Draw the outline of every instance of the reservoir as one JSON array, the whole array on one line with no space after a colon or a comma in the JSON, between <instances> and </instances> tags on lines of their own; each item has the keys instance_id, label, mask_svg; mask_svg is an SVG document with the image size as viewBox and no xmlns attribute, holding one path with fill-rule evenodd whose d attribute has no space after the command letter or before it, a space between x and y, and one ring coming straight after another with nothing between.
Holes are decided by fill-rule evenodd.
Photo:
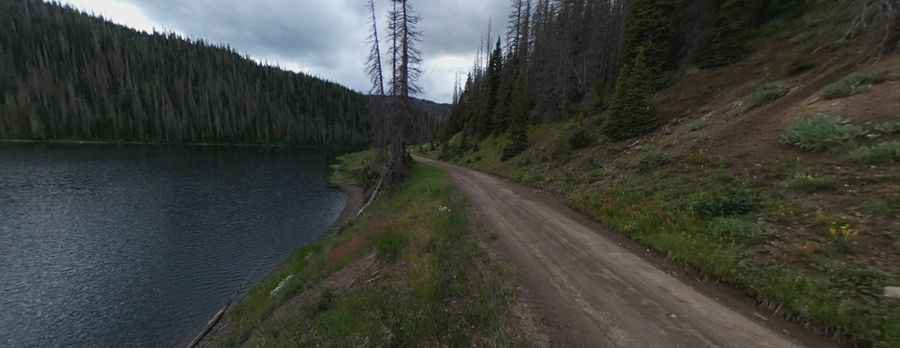
<instances>
[{"instance_id":1,"label":"reservoir","mask_svg":"<svg viewBox=\"0 0 900 348\"><path fill-rule=\"evenodd\" d=\"M0 144L0 347L58 347L67 346L166 347L187 343L232 296L243 294L298 248L322 238L344 208L346 197L326 184L328 158L320 152L265 148L182 147L127 145L66 145Z\"/></svg>"}]
</instances>

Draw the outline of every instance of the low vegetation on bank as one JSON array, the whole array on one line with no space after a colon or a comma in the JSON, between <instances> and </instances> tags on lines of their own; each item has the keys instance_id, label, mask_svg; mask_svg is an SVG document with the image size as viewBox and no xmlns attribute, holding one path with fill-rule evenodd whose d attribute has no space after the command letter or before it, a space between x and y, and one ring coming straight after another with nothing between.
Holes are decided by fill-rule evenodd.
<instances>
[{"instance_id":1,"label":"low vegetation on bank","mask_svg":"<svg viewBox=\"0 0 900 348\"><path fill-rule=\"evenodd\" d=\"M506 136L495 136L467 146L471 151L425 146L418 148L420 154L461 164L561 194L569 205L667 256L682 266L699 271L713 281L728 283L740 289L774 311L863 346L896 347L900 342L900 301L883 297L884 287L900 285L900 254L897 219L900 209L896 183L900 182L895 138L871 141L864 137L875 129L862 127L852 135L843 131L813 136L796 144L799 150L827 148L816 144L837 144L837 163L800 158L786 160L781 157L749 163L703 151L685 153L648 146L631 147L606 140L600 132L591 135L596 144L577 151L569 140L584 128L577 122L561 122L532 127L529 137L533 142L525 152L507 161L501 161L503 149L510 141ZM805 126L794 126L785 132L805 134ZM855 127L843 120L827 128ZM872 162L887 168L871 168ZM459 136L447 146L460 143Z\"/></svg>"},{"instance_id":2,"label":"low vegetation on bank","mask_svg":"<svg viewBox=\"0 0 900 348\"><path fill-rule=\"evenodd\" d=\"M339 233L298 251L283 268L258 285L228 316L229 333L213 339L213 345L236 346L248 343L254 346L326 346L333 347L382 346L410 347L433 346L520 346L524 344L509 324L509 312L515 296L509 272L489 259L469 230L464 197L454 187L445 173L432 167L417 164L406 182L397 191L383 195L360 217ZM370 152L342 156L335 168L334 180L341 183L363 185L366 181L365 169Z\"/></svg>"}]
</instances>

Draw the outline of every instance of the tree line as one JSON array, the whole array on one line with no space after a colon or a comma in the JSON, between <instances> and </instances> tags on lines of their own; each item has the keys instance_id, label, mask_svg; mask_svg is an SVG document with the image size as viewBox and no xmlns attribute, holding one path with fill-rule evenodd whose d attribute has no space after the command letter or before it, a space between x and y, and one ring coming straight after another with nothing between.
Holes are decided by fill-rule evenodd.
<instances>
[{"instance_id":1,"label":"tree line","mask_svg":"<svg viewBox=\"0 0 900 348\"><path fill-rule=\"evenodd\" d=\"M503 33L488 32L483 39L471 70L463 81L457 82L452 113L440 136L444 143L454 136L462 135L464 144L495 134L507 134L512 141L503 157L512 157L528 147L527 128L532 124L603 113L603 133L612 140L629 139L655 130L662 123L653 106L652 99L656 91L669 85L689 66L713 68L734 63L752 53L748 41L752 29L775 17L789 18L801 14L811 1L766 0L511 0L509 20Z\"/></svg>"},{"instance_id":2,"label":"tree line","mask_svg":"<svg viewBox=\"0 0 900 348\"><path fill-rule=\"evenodd\" d=\"M68 139L182 143L284 144L314 146L363 146L369 143L367 97L335 83L257 63L229 48L184 38L172 33L143 33L78 11L70 7L38 0L0 0L0 138L49 140Z\"/></svg>"}]
</instances>

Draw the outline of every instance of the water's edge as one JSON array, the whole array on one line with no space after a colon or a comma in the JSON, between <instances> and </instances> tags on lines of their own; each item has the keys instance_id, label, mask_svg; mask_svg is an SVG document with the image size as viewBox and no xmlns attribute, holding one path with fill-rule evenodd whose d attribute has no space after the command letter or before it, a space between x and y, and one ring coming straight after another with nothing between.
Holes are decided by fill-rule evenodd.
<instances>
[{"instance_id":1,"label":"water's edge","mask_svg":"<svg viewBox=\"0 0 900 348\"><path fill-rule=\"evenodd\" d=\"M287 266L287 259L272 269L267 276L261 278L258 283L253 285L242 297L229 302L218 312L211 317L208 325L202 329L193 340L182 345L188 348L193 348L202 344L209 338L215 335L226 321L227 316L230 314L237 304L241 303L246 295L260 282L264 281ZM321 238L324 239L340 231L344 227L353 221L357 213L362 207L365 201L365 189L354 185L330 183L335 187L344 193L346 196L345 206L340 215L330 228L328 233Z\"/></svg>"}]
</instances>

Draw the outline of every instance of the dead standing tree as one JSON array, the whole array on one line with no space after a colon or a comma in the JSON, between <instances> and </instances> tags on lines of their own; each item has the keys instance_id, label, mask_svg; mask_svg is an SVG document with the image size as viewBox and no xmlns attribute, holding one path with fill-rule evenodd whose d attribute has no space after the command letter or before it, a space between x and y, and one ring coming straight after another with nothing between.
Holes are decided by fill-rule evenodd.
<instances>
[{"instance_id":1,"label":"dead standing tree","mask_svg":"<svg viewBox=\"0 0 900 348\"><path fill-rule=\"evenodd\" d=\"M372 82L370 93L374 97L369 99L370 127L372 144L380 153L379 159L386 158L386 152L390 119L385 107L385 97L384 78L378 25L375 4L375 0L368 0L367 8L370 12L371 31L368 40L371 45L370 52L367 61L366 71ZM379 160L372 164L375 173L379 174L379 179L370 197L356 215L360 216L374 201L380 192L383 185L386 171L384 167L380 167L383 163Z\"/></svg>"},{"instance_id":2,"label":"dead standing tree","mask_svg":"<svg viewBox=\"0 0 900 348\"><path fill-rule=\"evenodd\" d=\"M416 28L419 20L408 0L391 0L392 8L388 16L388 34L390 41L389 47L391 66L390 96L376 99L372 106L373 117L383 121L378 123L382 125L373 129L375 139L382 139L374 145L385 149L385 164L382 175L382 181L390 187L394 187L405 178L409 171L410 157L406 150L406 145L410 130L409 123L414 114L410 98L422 91L416 83L421 74L421 54L417 47L421 34ZM369 74L373 82L373 93L384 92L383 83L383 74L378 36L377 25L373 23L372 30L372 52L369 59ZM374 21L375 15L374 0L368 4Z\"/></svg>"},{"instance_id":3,"label":"dead standing tree","mask_svg":"<svg viewBox=\"0 0 900 348\"><path fill-rule=\"evenodd\" d=\"M375 0L368 0L367 9L370 13L370 18L371 30L368 39L371 49L367 60L366 71L372 83L370 93L375 98L370 98L369 103L371 135L373 147L384 150L387 147L388 135L387 125L391 122L387 119L390 115L384 112L385 96L383 65L379 33ZM382 174L383 170L379 168L377 171Z\"/></svg>"}]
</instances>

